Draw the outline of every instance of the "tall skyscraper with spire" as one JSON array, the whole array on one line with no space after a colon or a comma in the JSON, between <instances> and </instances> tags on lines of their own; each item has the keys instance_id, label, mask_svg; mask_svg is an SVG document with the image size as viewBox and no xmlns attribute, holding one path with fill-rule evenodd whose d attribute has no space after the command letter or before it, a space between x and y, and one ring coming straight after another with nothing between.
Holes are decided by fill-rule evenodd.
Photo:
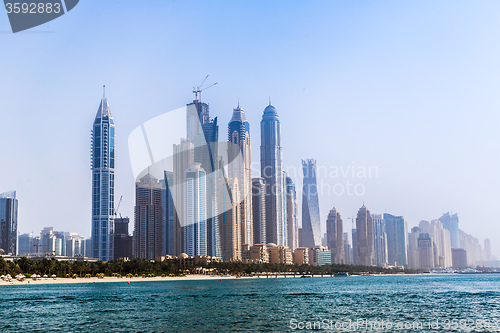
<instances>
[{"instance_id":1,"label":"tall skyscraper with spire","mask_svg":"<svg viewBox=\"0 0 500 333\"><path fill-rule=\"evenodd\" d=\"M316 161L312 159L308 159L306 160L302 160L303 174L304 175L303 182L302 216L302 236L301 245L307 247L312 247L321 245L320 215L319 208L319 203L316 174Z\"/></svg>"},{"instance_id":2,"label":"tall skyscraper with spire","mask_svg":"<svg viewBox=\"0 0 500 333\"><path fill-rule=\"evenodd\" d=\"M270 104L265 108L261 122L261 176L264 180L265 185L266 205L265 209L266 213L266 243L274 243L278 245L285 245L286 225L286 219L283 213L284 201L285 200L283 186L284 182L283 175L282 157L281 134L281 126L276 108Z\"/></svg>"},{"instance_id":3,"label":"tall skyscraper with spire","mask_svg":"<svg viewBox=\"0 0 500 333\"><path fill-rule=\"evenodd\" d=\"M92 188L92 257L105 261L114 259L114 193L115 155L115 127L107 99L105 95L103 86L103 95L93 126L91 148Z\"/></svg>"},{"instance_id":4,"label":"tall skyscraper with spire","mask_svg":"<svg viewBox=\"0 0 500 333\"><path fill-rule=\"evenodd\" d=\"M237 108L233 109L233 114L228 126L228 144L229 174L229 178L234 178L238 179L240 204L241 242L242 245L246 244L253 245L253 225L252 192L251 157L250 126L244 115L244 111L238 104Z\"/></svg>"}]
</instances>

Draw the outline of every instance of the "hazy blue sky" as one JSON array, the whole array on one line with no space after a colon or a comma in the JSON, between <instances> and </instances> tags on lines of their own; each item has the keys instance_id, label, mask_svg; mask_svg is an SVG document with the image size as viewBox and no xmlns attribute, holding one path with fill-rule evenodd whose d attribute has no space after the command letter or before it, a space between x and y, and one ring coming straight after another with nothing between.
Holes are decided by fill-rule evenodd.
<instances>
[{"instance_id":1,"label":"hazy blue sky","mask_svg":"<svg viewBox=\"0 0 500 333\"><path fill-rule=\"evenodd\" d=\"M250 123L254 163L259 159L260 119L270 95L282 122L284 166L300 168L301 158L315 158L320 166L345 168L352 166L376 167L379 173L368 179L323 177L324 184L362 184L367 192L362 196L323 194L320 199L322 224L334 204L343 216L345 229L351 227L350 219L364 202L372 212L404 215L411 228L422 219L433 220L447 210L459 213L461 228L482 240L489 236L495 253L500 255L500 223L497 210L500 199L500 132L498 128L500 121L500 1L108 1L84 0L68 14L47 24L22 33L11 34L6 13L0 14L0 191L17 190L19 202L19 231L38 233L45 225L89 236L91 215L90 131L102 94L102 83L107 85L107 95L117 128L117 197L124 196L120 212L133 218L134 182L128 156L127 137L133 129L151 118L184 105L193 99L192 88L208 74L220 84L203 93L203 100L210 103L211 115L219 117L221 139L226 140L228 122L239 98ZM299 188L303 184L298 177L293 177Z\"/></svg>"}]
</instances>

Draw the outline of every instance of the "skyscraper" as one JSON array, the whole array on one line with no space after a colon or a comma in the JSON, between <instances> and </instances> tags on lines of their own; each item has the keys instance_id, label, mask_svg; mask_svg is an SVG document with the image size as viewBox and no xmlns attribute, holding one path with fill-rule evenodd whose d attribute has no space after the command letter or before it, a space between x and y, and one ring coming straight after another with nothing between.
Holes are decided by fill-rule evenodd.
<instances>
[{"instance_id":1,"label":"skyscraper","mask_svg":"<svg viewBox=\"0 0 500 333\"><path fill-rule=\"evenodd\" d=\"M197 256L207 256L207 239L206 216L206 176L205 172L197 162L189 168L185 170L184 195L184 251L187 255L192 257Z\"/></svg>"},{"instance_id":2,"label":"skyscraper","mask_svg":"<svg viewBox=\"0 0 500 333\"><path fill-rule=\"evenodd\" d=\"M16 198L16 191L11 191L0 194L0 249L2 249L8 254L17 255L17 235L18 213L18 201Z\"/></svg>"},{"instance_id":3,"label":"skyscraper","mask_svg":"<svg viewBox=\"0 0 500 333\"><path fill-rule=\"evenodd\" d=\"M34 242L33 234L31 233L25 233L27 234L22 234L18 236L18 255L22 256L24 255L31 254L35 254L36 252L35 248L34 247Z\"/></svg>"},{"instance_id":4,"label":"skyscraper","mask_svg":"<svg viewBox=\"0 0 500 333\"><path fill-rule=\"evenodd\" d=\"M335 207L330 210L326 223L327 231L327 245L331 253L331 262L337 264L346 264L344 244L343 243L343 239L344 235L343 230L343 223L340 214Z\"/></svg>"},{"instance_id":5,"label":"skyscraper","mask_svg":"<svg viewBox=\"0 0 500 333\"><path fill-rule=\"evenodd\" d=\"M374 245L373 242L374 239L373 234L373 222L372 218L368 209L363 205L359 210L356 219L357 250L357 256L356 263L357 265L370 266L375 265Z\"/></svg>"},{"instance_id":6,"label":"skyscraper","mask_svg":"<svg viewBox=\"0 0 500 333\"><path fill-rule=\"evenodd\" d=\"M385 229L387 234L387 239L388 259L389 265L402 266L407 266L407 255L408 239L407 224L402 216L395 216L390 214L384 213L383 216L385 225Z\"/></svg>"},{"instance_id":7,"label":"skyscraper","mask_svg":"<svg viewBox=\"0 0 500 333\"><path fill-rule=\"evenodd\" d=\"M408 237L409 237L408 250L408 267L414 269L419 269L420 267L419 254L418 243L418 239L422 231L419 227L413 227Z\"/></svg>"},{"instance_id":8,"label":"skyscraper","mask_svg":"<svg viewBox=\"0 0 500 333\"><path fill-rule=\"evenodd\" d=\"M253 239L255 244L266 244L266 218L265 207L266 201L265 190L265 186L263 178L252 178L252 187L253 225L253 230L254 234Z\"/></svg>"},{"instance_id":9,"label":"skyscraper","mask_svg":"<svg viewBox=\"0 0 500 333\"><path fill-rule=\"evenodd\" d=\"M281 134L281 127L278 115L275 107L270 104L265 108L261 122L261 153L260 157L261 161L261 176L264 180L266 191L266 239L267 243L273 243L279 245L284 245L286 241L284 238L285 232L285 218L283 214L283 203L284 197L283 184Z\"/></svg>"},{"instance_id":10,"label":"skyscraper","mask_svg":"<svg viewBox=\"0 0 500 333\"><path fill-rule=\"evenodd\" d=\"M303 183L302 212L302 246L309 247L320 246L321 244L319 202L316 175L316 161L312 159L308 159L306 160L302 160L303 174L304 174Z\"/></svg>"},{"instance_id":11,"label":"skyscraper","mask_svg":"<svg viewBox=\"0 0 500 333\"><path fill-rule=\"evenodd\" d=\"M295 185L290 177L286 177L286 193L287 223L288 247L293 251L299 246L298 237L298 215L297 198Z\"/></svg>"},{"instance_id":12,"label":"skyscraper","mask_svg":"<svg viewBox=\"0 0 500 333\"><path fill-rule=\"evenodd\" d=\"M162 186L163 229L163 246L162 255L175 255L175 250L174 243L175 245L174 220L174 213L175 209L173 199L171 187L173 184L173 172L164 171L164 178L161 182Z\"/></svg>"},{"instance_id":13,"label":"skyscraper","mask_svg":"<svg viewBox=\"0 0 500 333\"><path fill-rule=\"evenodd\" d=\"M374 228L374 240L375 262L376 266L383 266L388 263L387 234L386 235L385 224L381 214L373 214L372 216Z\"/></svg>"},{"instance_id":14,"label":"skyscraper","mask_svg":"<svg viewBox=\"0 0 500 333\"><path fill-rule=\"evenodd\" d=\"M240 207L241 239L242 244L246 244L253 245L252 190L251 165L251 153L250 130L250 126L245 117L243 109L238 105L233 111L232 117L228 125L228 148L229 178L237 178L239 186Z\"/></svg>"},{"instance_id":15,"label":"skyscraper","mask_svg":"<svg viewBox=\"0 0 500 333\"><path fill-rule=\"evenodd\" d=\"M187 132L188 140L192 142L194 151L193 158L195 163L199 163L205 173L206 189L206 228L207 238L206 249L209 256L221 257L220 231L220 227L218 219L218 197L216 192L218 181L218 163L219 159L218 140L219 130L217 117L211 120L209 110L209 104L200 101L197 95L197 99L187 105L187 115L188 119L187 124Z\"/></svg>"},{"instance_id":16,"label":"skyscraper","mask_svg":"<svg viewBox=\"0 0 500 333\"><path fill-rule=\"evenodd\" d=\"M451 242L450 231L443 226L442 222L438 220L434 220L430 222L424 220L419 223L419 227L422 233L428 233L433 240L436 251L436 257L434 261L434 267L447 268L452 267L452 261Z\"/></svg>"},{"instance_id":17,"label":"skyscraper","mask_svg":"<svg viewBox=\"0 0 500 333\"><path fill-rule=\"evenodd\" d=\"M92 157L91 161L92 173L92 247L92 257L105 261L114 259L114 236L114 189L115 157L115 127L107 99L104 94L102 99L93 125L92 136Z\"/></svg>"},{"instance_id":18,"label":"skyscraper","mask_svg":"<svg viewBox=\"0 0 500 333\"><path fill-rule=\"evenodd\" d=\"M240 261L242 257L241 231L240 230L241 225L240 220L241 215L239 211L239 198L238 179L230 178L226 179L219 179L219 185L220 189L218 193L219 198L218 201L221 207L221 213L218 220L221 222L221 237L222 259L225 261Z\"/></svg>"},{"instance_id":19,"label":"skyscraper","mask_svg":"<svg viewBox=\"0 0 500 333\"><path fill-rule=\"evenodd\" d=\"M487 237L485 240L484 238L484 257L487 262L491 261L492 259L491 252L491 248L490 241Z\"/></svg>"},{"instance_id":20,"label":"skyscraper","mask_svg":"<svg viewBox=\"0 0 500 333\"><path fill-rule=\"evenodd\" d=\"M457 213L452 215L448 212L444 214L438 220L442 222L444 228L445 228L450 231L451 245L452 248L461 248L459 232L459 221Z\"/></svg>"},{"instance_id":21,"label":"skyscraper","mask_svg":"<svg viewBox=\"0 0 500 333\"><path fill-rule=\"evenodd\" d=\"M418 238L418 246L419 260L420 268L428 270L435 267L434 260L434 243L432 239L428 233L421 233Z\"/></svg>"},{"instance_id":22,"label":"skyscraper","mask_svg":"<svg viewBox=\"0 0 500 333\"><path fill-rule=\"evenodd\" d=\"M133 257L133 241L132 236L129 235L129 217L119 218L115 218L115 223L114 246L114 251L115 259L129 258L129 259Z\"/></svg>"},{"instance_id":23,"label":"skyscraper","mask_svg":"<svg viewBox=\"0 0 500 333\"><path fill-rule=\"evenodd\" d=\"M134 250L134 258L140 258L154 260L162 255L163 230L162 195L162 190L161 185L155 177L148 173L141 178L139 182L136 182L136 202L134 214L134 232L133 236Z\"/></svg>"}]
</instances>

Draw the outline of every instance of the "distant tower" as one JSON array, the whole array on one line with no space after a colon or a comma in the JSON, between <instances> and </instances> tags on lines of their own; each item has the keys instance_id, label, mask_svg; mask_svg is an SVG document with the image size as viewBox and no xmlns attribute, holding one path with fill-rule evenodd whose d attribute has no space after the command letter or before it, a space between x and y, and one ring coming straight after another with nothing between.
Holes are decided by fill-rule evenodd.
<instances>
[{"instance_id":1,"label":"distant tower","mask_svg":"<svg viewBox=\"0 0 500 333\"><path fill-rule=\"evenodd\" d=\"M383 216L386 234L387 234L388 264L392 265L401 266L408 266L408 257L407 253L408 245L408 237L407 224L402 216L395 216L390 214L384 213Z\"/></svg>"},{"instance_id":2,"label":"distant tower","mask_svg":"<svg viewBox=\"0 0 500 333\"><path fill-rule=\"evenodd\" d=\"M275 107L270 104L265 108L261 122L261 176L264 180L266 188L266 242L281 245L285 244L284 238L286 225L283 213L284 198L281 136L281 127L278 115Z\"/></svg>"},{"instance_id":3,"label":"distant tower","mask_svg":"<svg viewBox=\"0 0 500 333\"><path fill-rule=\"evenodd\" d=\"M163 246L162 255L169 255L174 256L175 250L174 243L175 245L174 218L174 212L175 210L171 187L173 186L173 172L168 171L164 171L164 177L161 183L162 187L163 229Z\"/></svg>"},{"instance_id":4,"label":"distant tower","mask_svg":"<svg viewBox=\"0 0 500 333\"><path fill-rule=\"evenodd\" d=\"M303 185L302 212L302 236L303 238L301 244L305 247L321 246L320 221L319 202L316 175L316 161L312 159L308 159L306 160L302 160L303 174L304 172Z\"/></svg>"},{"instance_id":5,"label":"distant tower","mask_svg":"<svg viewBox=\"0 0 500 333\"><path fill-rule=\"evenodd\" d=\"M484 239L484 250L485 260L488 262L492 260L491 255L491 248L490 241L487 237L487 239Z\"/></svg>"},{"instance_id":6,"label":"distant tower","mask_svg":"<svg viewBox=\"0 0 500 333\"><path fill-rule=\"evenodd\" d=\"M250 130L250 126L245 117L243 109L238 105L233 111L232 117L228 125L228 142L230 142L228 147L229 171L229 178L237 178L239 186L240 207L241 239L242 244L253 245L252 190L251 165L251 153Z\"/></svg>"},{"instance_id":7,"label":"distant tower","mask_svg":"<svg viewBox=\"0 0 500 333\"><path fill-rule=\"evenodd\" d=\"M288 246L292 251L299 247L298 234L298 212L296 190L295 185L290 177L286 177L286 200L287 204L286 206L287 212L286 217L287 215L288 241Z\"/></svg>"},{"instance_id":8,"label":"distant tower","mask_svg":"<svg viewBox=\"0 0 500 333\"><path fill-rule=\"evenodd\" d=\"M452 215L448 212L444 214L438 220L442 222L444 228L450 231L450 235L451 245L452 248L459 248L464 247L460 245L459 226L459 221L457 213Z\"/></svg>"},{"instance_id":9,"label":"distant tower","mask_svg":"<svg viewBox=\"0 0 500 333\"><path fill-rule=\"evenodd\" d=\"M5 254L9 254L16 255L17 249L17 233L18 211L18 201L16 198L16 193L17 192L13 191L0 194L0 249L4 249Z\"/></svg>"},{"instance_id":10,"label":"distant tower","mask_svg":"<svg viewBox=\"0 0 500 333\"><path fill-rule=\"evenodd\" d=\"M115 181L114 177L115 171L115 127L107 99L104 94L93 125L92 136L92 157L91 161L92 173L92 256L97 259L105 261L114 260L114 187Z\"/></svg>"},{"instance_id":11,"label":"distant tower","mask_svg":"<svg viewBox=\"0 0 500 333\"><path fill-rule=\"evenodd\" d=\"M265 190L265 186L263 178L252 178L252 196L253 216L253 220L254 244L266 244L266 218L265 205L266 201Z\"/></svg>"},{"instance_id":12,"label":"distant tower","mask_svg":"<svg viewBox=\"0 0 500 333\"><path fill-rule=\"evenodd\" d=\"M357 252L356 265L369 266L375 265L374 245L373 222L372 218L368 209L363 205L359 210L356 219Z\"/></svg>"},{"instance_id":13,"label":"distant tower","mask_svg":"<svg viewBox=\"0 0 500 333\"><path fill-rule=\"evenodd\" d=\"M174 241L174 255L177 256L184 252L184 238L183 234L184 230L184 217L185 213L184 202L184 173L194 162L194 154L193 143L187 139L181 139L181 144L174 144L173 155L173 184L174 217L173 223Z\"/></svg>"},{"instance_id":14,"label":"distant tower","mask_svg":"<svg viewBox=\"0 0 500 333\"><path fill-rule=\"evenodd\" d=\"M162 188L157 179L148 173L136 183L136 194L135 221L133 241L134 245L134 258L140 258L154 260L162 255L163 239L163 227Z\"/></svg>"},{"instance_id":15,"label":"distant tower","mask_svg":"<svg viewBox=\"0 0 500 333\"><path fill-rule=\"evenodd\" d=\"M387 236L384 220L381 214L372 214L374 234L374 240L375 262L376 266L383 266L387 265L388 261Z\"/></svg>"},{"instance_id":16,"label":"distant tower","mask_svg":"<svg viewBox=\"0 0 500 333\"><path fill-rule=\"evenodd\" d=\"M335 207L330 210L326 223L327 231L327 245L331 253L331 262L337 264L346 264L344 244L343 243L344 234L343 231L343 223L340 214Z\"/></svg>"}]
</instances>

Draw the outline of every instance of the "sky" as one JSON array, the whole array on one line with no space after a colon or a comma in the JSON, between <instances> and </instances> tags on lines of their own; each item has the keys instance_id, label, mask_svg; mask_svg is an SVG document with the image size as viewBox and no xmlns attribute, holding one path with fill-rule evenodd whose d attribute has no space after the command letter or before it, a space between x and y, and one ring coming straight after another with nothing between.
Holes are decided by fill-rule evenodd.
<instances>
[{"instance_id":1,"label":"sky","mask_svg":"<svg viewBox=\"0 0 500 333\"><path fill-rule=\"evenodd\" d=\"M491 238L492 252L500 257L500 224L496 213L500 196L500 132L497 127L500 122L500 1L110 1L84 0L65 16L25 32L12 34L6 13L0 14L0 192L16 190L19 201L19 232L38 232L45 226L90 236L91 209L90 133L104 85L116 126L117 146L116 197L124 196L119 213L133 218L134 182L127 147L128 134L143 122L193 101L192 89L209 73L208 83L219 82L201 95L210 106L211 115L219 118L221 141L227 138L227 124L238 101L250 123L253 162L259 162L260 121L270 96L281 120L284 165L300 190L302 183L300 172L301 159L314 158L326 174L318 178L323 232L328 211L335 206L343 217L345 231L351 228L351 218L364 203L372 213L388 213L404 216L410 228L423 220L434 220L447 211L459 214L460 228L480 239Z\"/></svg>"}]
</instances>

